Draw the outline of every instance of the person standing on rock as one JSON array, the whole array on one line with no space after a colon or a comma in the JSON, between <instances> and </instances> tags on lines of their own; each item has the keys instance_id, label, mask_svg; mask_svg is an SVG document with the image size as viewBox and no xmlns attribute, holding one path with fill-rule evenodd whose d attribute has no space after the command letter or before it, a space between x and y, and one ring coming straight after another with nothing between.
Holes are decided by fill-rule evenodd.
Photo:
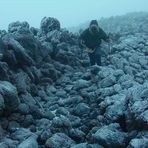
<instances>
[{"instance_id":1,"label":"person standing on rock","mask_svg":"<svg viewBox=\"0 0 148 148\"><path fill-rule=\"evenodd\" d=\"M107 42L109 42L109 38L103 30L103 29L100 28L98 24L97 20L92 20L90 23L89 28L88 28L81 33L79 41L80 41L80 46L85 48L87 49L90 61L90 64L93 65L97 64L97 65L101 66L101 49L100 44L101 46L101 41L103 40Z\"/></svg>"}]
</instances>

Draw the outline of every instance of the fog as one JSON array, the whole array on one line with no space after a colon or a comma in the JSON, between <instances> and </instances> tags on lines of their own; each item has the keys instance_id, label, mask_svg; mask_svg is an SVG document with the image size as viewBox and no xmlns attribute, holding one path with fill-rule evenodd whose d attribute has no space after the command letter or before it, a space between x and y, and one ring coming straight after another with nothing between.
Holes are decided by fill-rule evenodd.
<instances>
[{"instance_id":1,"label":"fog","mask_svg":"<svg viewBox=\"0 0 148 148\"><path fill-rule=\"evenodd\" d=\"M62 27L68 27L75 26L79 25L79 24L92 19L98 19L102 17L106 17L118 15L122 15L129 12L138 11L148 11L148 0L72 0L20 0L0 0L0 29L7 29L8 24L15 21L27 21L31 26L38 27L40 26L40 23L41 19L45 16L49 17L48 16L57 18L60 22Z\"/></svg>"}]
</instances>

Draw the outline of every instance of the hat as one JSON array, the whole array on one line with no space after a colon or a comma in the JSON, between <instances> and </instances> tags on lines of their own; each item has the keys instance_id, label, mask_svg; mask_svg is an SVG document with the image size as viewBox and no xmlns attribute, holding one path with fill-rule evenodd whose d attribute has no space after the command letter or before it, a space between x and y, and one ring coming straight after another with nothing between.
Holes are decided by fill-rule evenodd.
<instances>
[{"instance_id":1,"label":"hat","mask_svg":"<svg viewBox=\"0 0 148 148\"><path fill-rule=\"evenodd\" d=\"M92 20L90 23L90 25L97 25L98 27L98 23L97 20Z\"/></svg>"}]
</instances>

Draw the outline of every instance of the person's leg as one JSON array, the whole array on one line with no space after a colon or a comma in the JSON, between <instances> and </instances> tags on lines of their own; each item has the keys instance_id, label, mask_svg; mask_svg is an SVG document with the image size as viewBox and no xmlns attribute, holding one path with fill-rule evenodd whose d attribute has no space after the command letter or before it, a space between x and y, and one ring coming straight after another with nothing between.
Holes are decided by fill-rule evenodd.
<instances>
[{"instance_id":1,"label":"person's leg","mask_svg":"<svg viewBox=\"0 0 148 148\"><path fill-rule=\"evenodd\" d=\"M95 61L97 64L97 65L101 66L101 48L99 47L97 47L95 51Z\"/></svg>"},{"instance_id":2,"label":"person's leg","mask_svg":"<svg viewBox=\"0 0 148 148\"><path fill-rule=\"evenodd\" d=\"M95 53L88 53L90 61L91 66L92 65L95 65Z\"/></svg>"}]
</instances>

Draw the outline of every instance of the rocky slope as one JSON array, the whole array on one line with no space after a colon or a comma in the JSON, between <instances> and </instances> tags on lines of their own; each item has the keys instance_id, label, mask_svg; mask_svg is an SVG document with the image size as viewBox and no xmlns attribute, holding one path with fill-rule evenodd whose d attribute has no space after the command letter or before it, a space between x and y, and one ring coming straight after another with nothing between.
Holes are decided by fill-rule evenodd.
<instances>
[{"instance_id":1,"label":"rocky slope","mask_svg":"<svg viewBox=\"0 0 148 148\"><path fill-rule=\"evenodd\" d=\"M111 51L106 45L102 46L106 53L102 58L103 66L90 66L86 52L81 53L81 50L78 45L78 35L75 35L60 27L60 22L54 18L42 18L40 29L33 28L26 22L15 22L10 24L8 28L8 33L4 30L0 31L0 118L0 148L75 148L101 148L105 147L112 148L126 147L131 148L146 148L148 144L148 33L135 29L132 30L127 27L123 30L121 29L118 33L112 29L112 38ZM148 30L147 22L143 20L142 25ZM131 24L134 28L136 24Z\"/></svg>"}]
</instances>

